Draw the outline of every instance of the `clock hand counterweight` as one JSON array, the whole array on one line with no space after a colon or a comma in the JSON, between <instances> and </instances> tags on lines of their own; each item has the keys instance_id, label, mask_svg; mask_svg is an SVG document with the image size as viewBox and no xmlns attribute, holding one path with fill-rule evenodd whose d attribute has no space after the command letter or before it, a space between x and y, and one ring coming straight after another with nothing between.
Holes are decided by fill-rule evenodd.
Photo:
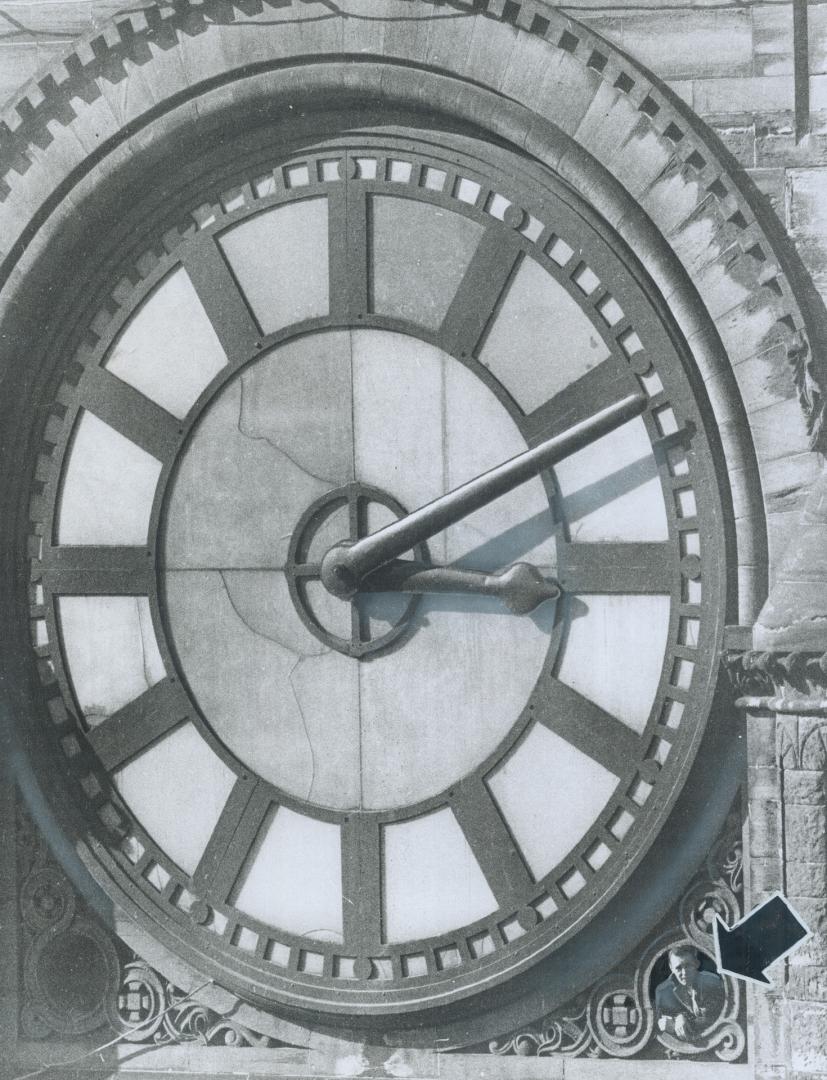
<instances>
[{"instance_id":1,"label":"clock hand counterweight","mask_svg":"<svg viewBox=\"0 0 827 1080\"><path fill-rule=\"evenodd\" d=\"M467 593L497 597L515 614L528 614L545 601L559 597L561 590L556 580L544 577L537 567L520 561L496 573L489 573L449 566L436 566L412 560L393 560L365 577L360 585L360 592L447 593Z\"/></svg>"},{"instance_id":2,"label":"clock hand counterweight","mask_svg":"<svg viewBox=\"0 0 827 1080\"><path fill-rule=\"evenodd\" d=\"M568 429L486 472L372 534L358 540L335 545L324 556L321 566L321 579L327 591L340 598L349 599L359 591L363 579L370 573L532 478L541 471L581 449L639 415L647 405L643 395L632 394Z\"/></svg>"}]
</instances>

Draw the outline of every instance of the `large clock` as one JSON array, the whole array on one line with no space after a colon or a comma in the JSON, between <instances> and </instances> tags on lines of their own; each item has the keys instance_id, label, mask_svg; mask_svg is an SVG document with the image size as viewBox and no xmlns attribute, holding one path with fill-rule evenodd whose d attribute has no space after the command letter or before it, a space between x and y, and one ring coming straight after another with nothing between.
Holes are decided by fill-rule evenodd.
<instances>
[{"instance_id":1,"label":"large clock","mask_svg":"<svg viewBox=\"0 0 827 1080\"><path fill-rule=\"evenodd\" d=\"M710 452L703 393L670 315L632 254L576 193L543 168L464 136L370 129L289 147L273 140L223 162L218 179L189 168L150 196L124 254L90 269L79 345L61 357L32 497L31 625L51 737L91 832L97 875L134 920L162 931L195 966L249 1000L294 1014L361 1023L459 1003L544 963L589 923L633 875L683 788L709 717L725 611L725 504ZM514 485L420 531L407 548L373 560L338 591L324 572L336 552L361 551L468 483L543 446L552 450Z\"/></svg>"}]
</instances>

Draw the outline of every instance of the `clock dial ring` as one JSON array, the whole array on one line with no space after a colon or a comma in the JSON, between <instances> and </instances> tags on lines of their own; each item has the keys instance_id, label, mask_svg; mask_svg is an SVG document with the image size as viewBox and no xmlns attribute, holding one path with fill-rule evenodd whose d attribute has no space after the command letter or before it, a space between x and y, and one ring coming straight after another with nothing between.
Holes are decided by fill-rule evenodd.
<instances>
[{"instance_id":1,"label":"clock dial ring","mask_svg":"<svg viewBox=\"0 0 827 1080\"><path fill-rule=\"evenodd\" d=\"M439 977L440 971L444 970L446 973L446 979L455 977L451 974L450 963L444 969L439 966L441 962L447 962L438 960L438 955L440 950L444 951L454 949L460 956L461 960L466 960L471 968L475 959L481 962L478 966L483 968L487 965L484 957L474 957L467 952L469 948L468 943L469 938L473 938L477 932L488 933L492 932L491 925L489 922L481 931L483 924L481 921L479 925L473 924L469 932L463 931L463 935L459 938L448 935L443 935L434 943L429 944L428 949L421 954L424 958L425 971L421 974L418 974L413 971L408 971L407 973L403 970L407 962L409 968L417 966L411 965L409 961L403 961L403 955L416 956L421 955L413 951L405 955L403 947L390 949L384 947L384 952L390 954L390 964L393 975L398 976L403 985L407 980L407 984L413 989L417 984L417 980L432 980ZM316 981L331 978L335 981L336 977L333 973L336 961L335 951L323 949L319 946L319 955L325 956L321 966L321 971L317 973L310 969L304 971L296 972L291 971L291 978L296 979L300 975L306 977L308 983L312 984ZM527 916L527 904L521 901L521 906L514 912L513 917L524 933L519 934L520 938L531 936L530 930L526 930L525 924L532 922ZM294 964L298 967L303 963L308 963L300 959L301 952L313 952L313 949L302 949L299 943L292 943L290 949L290 959L288 962L288 967ZM377 325L381 323L386 329L389 326L402 327L401 322L386 319L382 320L375 319L371 320L365 312L364 319L364 325L370 325L372 321ZM459 359L464 360L472 367L480 368L473 357L462 356L463 352L470 351L458 346ZM670 435L664 435L664 433L656 428L656 421L650 417L647 421L652 429L652 433L660 439L664 438L668 439ZM578 572L577 555L576 552L572 554L570 565L575 569L568 571L576 577L576 572ZM476 798L476 804L475 815L480 816L484 816L483 810L480 810L478 792L470 800L472 804ZM342 991L350 992L350 985L343 985L343 981L337 981L336 989L338 993ZM56 640L56 633L57 629L56 625L53 621L49 626L50 634L49 632L50 640ZM577 866L582 874L585 861L581 853L578 857ZM261 949L261 939L267 935L263 929L259 934L255 950ZM459 331L453 330L454 339L458 341L467 340L471 340L468 338L463 339ZM323 325L330 325L322 320L313 324L312 329L321 329ZM688 615L679 615L673 611L672 618L674 623L678 618L688 618L693 617ZM680 688L674 687L675 692L669 700L679 701L680 696L677 692ZM674 533L685 533L689 530L675 525L674 529ZM510 920L506 919L497 924L497 928L495 932L499 932L504 935L500 923L506 923ZM273 343L273 339L263 342L263 347L266 348ZM653 409L661 408L662 403L656 400ZM311 325L305 325L302 329L306 332L310 331ZM688 658L674 653L676 659L686 659ZM549 876L553 877L558 876L556 868ZM507 939L503 938L503 946L510 945ZM411 328L409 324L404 324L407 332L410 332ZM417 328L417 335L423 336L421 328ZM251 347L254 351L258 342L253 342ZM164 893L168 885L168 881L160 892ZM158 865L163 865L163 859L158 859ZM344 982L349 983L350 976L346 976ZM678 579L681 587L683 587L683 579ZM269 946L266 942L264 948L265 953ZM671 477L670 483L670 492L672 489L671 481L676 478ZM492 381L489 373L487 376L489 383ZM253 925L255 925L254 920L246 920ZM531 892L531 886L526 886L527 891ZM606 823L604 822L600 827L605 829ZM314 980L315 974L318 974L318 980ZM697 655L697 651L693 649L693 655ZM692 555L692 552L687 552L688 557ZM507 393L501 390L501 394L505 395ZM152 424L150 424L150 429L154 430ZM174 890L172 890L169 896L173 895ZM538 921L543 921L538 915ZM676 490L685 490L683 487ZM522 917L518 912L523 912ZM623 554L615 552L615 555ZM464 939L465 945L461 945ZM357 972L354 968L354 976ZM400 160L402 160L402 155L400 154ZM579 572L583 572L581 567ZM445 952L445 957L449 954ZM356 992L361 994L361 990ZM314 959L313 964L317 963ZM668 675L666 679L668 684ZM380 956L375 959L381 959ZM591 571L594 572L593 566ZM132 577L134 581L134 573ZM258 929L254 932L258 933ZM517 940L516 936L513 940ZM295 960L294 953L296 954Z\"/></svg>"}]
</instances>

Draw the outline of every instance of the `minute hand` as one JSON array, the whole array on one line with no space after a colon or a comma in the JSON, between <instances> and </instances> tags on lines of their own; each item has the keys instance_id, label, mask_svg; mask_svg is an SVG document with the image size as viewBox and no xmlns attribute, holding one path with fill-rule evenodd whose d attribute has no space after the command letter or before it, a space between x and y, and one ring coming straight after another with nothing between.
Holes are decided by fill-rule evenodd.
<instances>
[{"instance_id":1,"label":"minute hand","mask_svg":"<svg viewBox=\"0 0 827 1080\"><path fill-rule=\"evenodd\" d=\"M321 563L321 580L329 592L343 598L353 597L366 575L527 481L545 468L558 462L640 414L646 408L646 400L641 394L632 394L555 436L497 466L379 530L354 542L337 544L326 553Z\"/></svg>"}]
</instances>

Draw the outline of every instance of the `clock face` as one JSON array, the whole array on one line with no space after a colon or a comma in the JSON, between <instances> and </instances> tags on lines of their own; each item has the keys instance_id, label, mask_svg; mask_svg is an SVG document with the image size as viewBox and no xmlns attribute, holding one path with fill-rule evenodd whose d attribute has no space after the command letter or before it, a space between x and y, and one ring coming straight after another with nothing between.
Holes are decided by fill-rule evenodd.
<instances>
[{"instance_id":1,"label":"clock face","mask_svg":"<svg viewBox=\"0 0 827 1080\"><path fill-rule=\"evenodd\" d=\"M115 290L117 311L95 321L60 390L61 424L44 457L37 549L32 564L32 627L57 739L90 811L107 831L99 856L136 917L167 921L197 963L255 999L359 1017L431 1007L481 991L541 960L580 929L628 877L662 824L686 776L707 719L722 621L721 509L703 425L679 342L634 264L571 190L503 154L480 159L463 146L368 134L251 170L212 201L187 194L177 230L164 229ZM320 563L333 544L361 539L632 393L645 395L645 411L422 542L404 557L491 574L528 562L561 590L527 614L513 614L497 595L363 591L344 601L325 589Z\"/></svg>"}]
</instances>

